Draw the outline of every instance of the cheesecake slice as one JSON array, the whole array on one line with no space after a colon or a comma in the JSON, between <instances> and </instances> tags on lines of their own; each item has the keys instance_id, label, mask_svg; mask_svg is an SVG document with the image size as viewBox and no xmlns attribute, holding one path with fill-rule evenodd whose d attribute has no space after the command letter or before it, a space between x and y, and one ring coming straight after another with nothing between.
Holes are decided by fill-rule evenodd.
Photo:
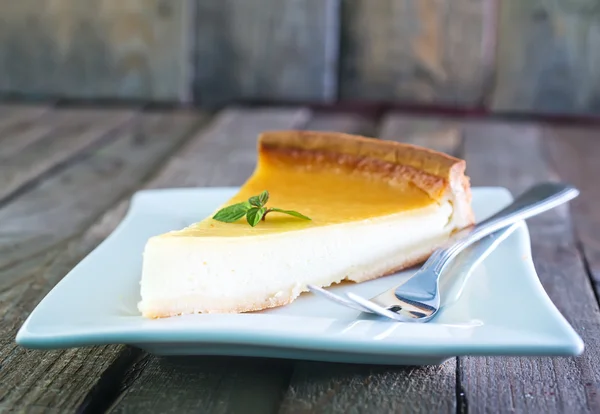
<instances>
[{"instance_id":1,"label":"cheesecake slice","mask_svg":"<svg viewBox=\"0 0 600 414\"><path fill-rule=\"evenodd\" d=\"M139 309L144 317L154 318L196 313L232 313L254 311L289 304L312 284L324 287L346 280L360 282L384 276L422 262L454 232L474 223L469 181L465 174L465 162L445 154L416 146L338 133L302 131L273 131L263 133L258 139L258 164L253 174L234 197L218 208L245 201L265 190L270 193L269 206L298 211L312 220L305 220L284 214L273 213L253 227L243 218L230 223L214 220L214 215L188 227L148 239L144 252Z\"/></svg>"}]
</instances>

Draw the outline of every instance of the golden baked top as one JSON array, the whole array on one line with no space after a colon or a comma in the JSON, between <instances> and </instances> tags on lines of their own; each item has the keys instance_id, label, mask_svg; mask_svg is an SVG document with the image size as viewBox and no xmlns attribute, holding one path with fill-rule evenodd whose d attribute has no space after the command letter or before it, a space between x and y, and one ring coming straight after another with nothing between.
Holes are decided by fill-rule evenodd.
<instances>
[{"instance_id":1,"label":"golden baked top","mask_svg":"<svg viewBox=\"0 0 600 414\"><path fill-rule=\"evenodd\" d=\"M464 161L439 152L412 145L332 132L298 131L269 131L260 135L258 142L258 164L253 174L234 197L226 202L224 206L240 202L265 190L270 191L270 204L283 209L296 210L310 217L311 222L283 215L269 215L268 219L255 227L251 227L242 219L234 223L224 223L208 218L181 231L171 232L167 236L194 236L199 237L244 236L284 232L313 227L356 221L416 210L429 206L433 207L445 200L453 201L452 193L460 190L470 203L469 179L464 175L465 165Z\"/></svg>"},{"instance_id":2,"label":"golden baked top","mask_svg":"<svg viewBox=\"0 0 600 414\"><path fill-rule=\"evenodd\" d=\"M452 175L464 175L466 165L465 161L437 151L414 145L335 132L291 130L292 131L270 131L262 133L259 138L258 149L260 156L279 158L285 163L296 164L300 167L338 168L347 172L359 172L390 181L407 181L415 184L435 198L441 197L445 188L449 183Z\"/></svg>"}]
</instances>

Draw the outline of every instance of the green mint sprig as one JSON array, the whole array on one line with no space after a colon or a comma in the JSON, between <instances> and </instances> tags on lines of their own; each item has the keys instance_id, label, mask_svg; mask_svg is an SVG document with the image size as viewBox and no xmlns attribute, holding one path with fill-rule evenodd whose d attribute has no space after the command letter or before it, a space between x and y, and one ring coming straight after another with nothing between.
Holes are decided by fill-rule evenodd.
<instances>
[{"instance_id":1,"label":"green mint sprig","mask_svg":"<svg viewBox=\"0 0 600 414\"><path fill-rule=\"evenodd\" d=\"M213 217L215 220L228 223L234 222L245 216L248 223L254 228L262 219L264 221L267 214L273 212L291 215L294 217L306 220L311 220L310 218L296 211L276 208L267 208L265 205L269 198L269 192L265 190L259 195L251 197L246 201L228 206L218 211Z\"/></svg>"}]
</instances>

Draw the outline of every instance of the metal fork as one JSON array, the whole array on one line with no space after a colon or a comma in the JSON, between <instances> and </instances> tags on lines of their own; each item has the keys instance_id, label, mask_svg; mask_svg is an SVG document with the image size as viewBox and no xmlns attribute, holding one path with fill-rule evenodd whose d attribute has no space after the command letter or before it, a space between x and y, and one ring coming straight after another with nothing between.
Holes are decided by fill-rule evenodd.
<instances>
[{"instance_id":1,"label":"metal fork","mask_svg":"<svg viewBox=\"0 0 600 414\"><path fill-rule=\"evenodd\" d=\"M517 223L497 231L485 237L468 247L463 251L445 268L440 276L440 280L444 280L448 276L455 276L459 275L463 276L462 284L465 284L470 274L476 267L480 263L505 239L515 230L519 227L520 223ZM368 308L361 305L357 302L314 285L308 285L309 290L314 293L339 304L365 313L380 314L388 317L386 307L381 307L376 312ZM397 286L371 299L372 301L379 296L394 294Z\"/></svg>"},{"instance_id":2,"label":"metal fork","mask_svg":"<svg viewBox=\"0 0 600 414\"><path fill-rule=\"evenodd\" d=\"M440 277L445 271L470 271L516 228L516 224L571 200L579 195L579 191L571 185L560 183L543 183L534 186L515 199L511 204L487 219L470 228L457 232L446 245L434 252L421 268L406 282L368 300L352 293L347 293L347 299L312 285L307 286L311 291L343 305L360 311L374 313L402 322L427 322L436 315L440 307L439 283ZM460 252L467 253L461 256Z\"/></svg>"}]
</instances>

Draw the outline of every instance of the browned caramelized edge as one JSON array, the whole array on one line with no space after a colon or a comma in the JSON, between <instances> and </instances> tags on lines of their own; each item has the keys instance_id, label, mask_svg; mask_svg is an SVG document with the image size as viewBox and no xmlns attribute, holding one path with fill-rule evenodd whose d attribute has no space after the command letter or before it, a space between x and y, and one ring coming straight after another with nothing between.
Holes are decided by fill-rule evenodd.
<instances>
[{"instance_id":1,"label":"browned caramelized edge","mask_svg":"<svg viewBox=\"0 0 600 414\"><path fill-rule=\"evenodd\" d=\"M435 199L441 198L448 189L451 180L456 179L463 181L468 187L468 177L464 176L465 161L437 151L415 145L342 133L330 132L293 130L267 131L259 135L258 150L260 155L275 156L293 164L304 165L328 165L360 171L389 180L408 180L421 188Z\"/></svg>"}]
</instances>

